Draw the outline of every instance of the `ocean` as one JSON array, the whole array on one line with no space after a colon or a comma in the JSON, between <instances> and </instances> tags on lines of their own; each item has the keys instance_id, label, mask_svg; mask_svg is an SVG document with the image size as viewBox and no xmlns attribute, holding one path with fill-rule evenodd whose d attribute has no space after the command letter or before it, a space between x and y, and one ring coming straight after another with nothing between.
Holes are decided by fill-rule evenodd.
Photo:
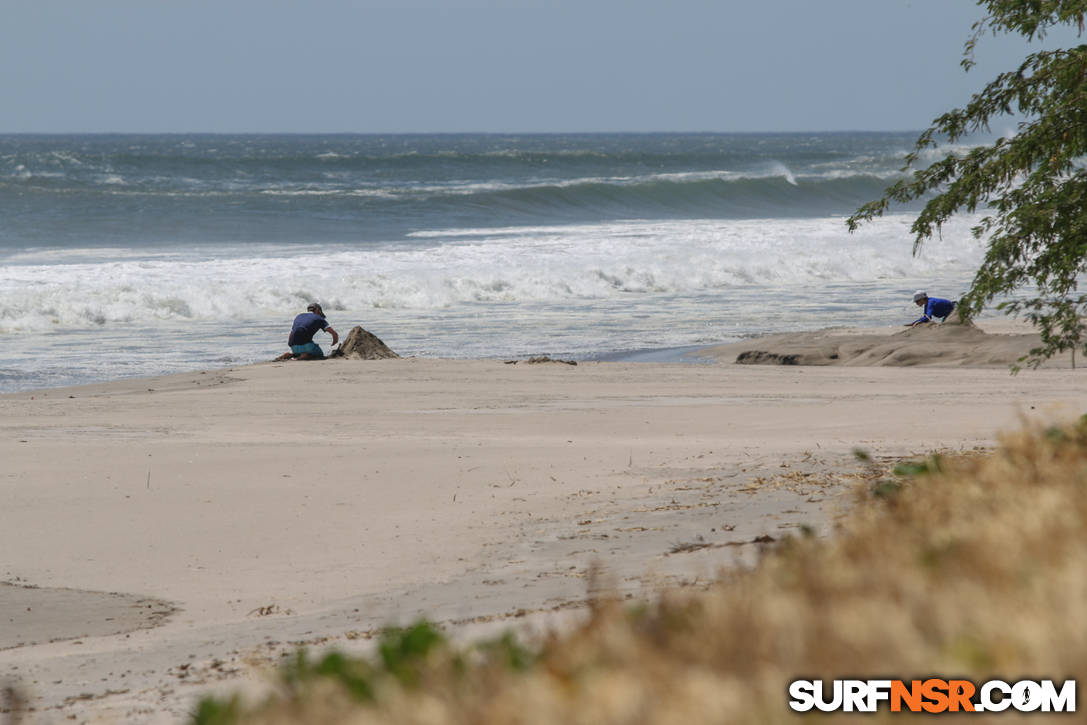
<instances>
[{"instance_id":1,"label":"ocean","mask_svg":"<svg viewBox=\"0 0 1087 725\"><path fill-rule=\"evenodd\" d=\"M910 209L902 209L849 235L844 219L897 178L917 133L431 135L0 135L0 393L268 361L285 350L291 318L317 300L340 335L360 324L403 356L509 359L542 354L571 359L680 359L668 352L780 331L905 323L918 316L909 296L917 287L950 298L965 292L984 250L969 232L976 218L958 219L913 257Z\"/></svg>"}]
</instances>

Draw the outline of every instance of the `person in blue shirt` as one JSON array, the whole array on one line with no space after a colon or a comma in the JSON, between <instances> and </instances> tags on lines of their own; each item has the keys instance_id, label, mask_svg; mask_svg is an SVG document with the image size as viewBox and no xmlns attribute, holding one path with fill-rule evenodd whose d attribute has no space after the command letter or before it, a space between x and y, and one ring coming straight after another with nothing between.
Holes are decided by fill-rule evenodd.
<instances>
[{"instance_id":1,"label":"person in blue shirt","mask_svg":"<svg viewBox=\"0 0 1087 725\"><path fill-rule=\"evenodd\" d=\"M922 316L911 323L905 325L911 327L921 324L928 323L937 317L943 323L955 308L957 303L943 298L929 297L925 291L919 290L913 294L914 303L923 308L924 312Z\"/></svg>"},{"instance_id":2,"label":"person in blue shirt","mask_svg":"<svg viewBox=\"0 0 1087 725\"><path fill-rule=\"evenodd\" d=\"M307 312L300 314L294 319L288 342L291 350L277 358L277 360L297 359L302 360L321 359L325 357L323 350L313 340L314 335L321 330L328 332L332 337L332 345L337 344L339 337L337 332L328 324L320 304L312 303L307 308Z\"/></svg>"}]
</instances>

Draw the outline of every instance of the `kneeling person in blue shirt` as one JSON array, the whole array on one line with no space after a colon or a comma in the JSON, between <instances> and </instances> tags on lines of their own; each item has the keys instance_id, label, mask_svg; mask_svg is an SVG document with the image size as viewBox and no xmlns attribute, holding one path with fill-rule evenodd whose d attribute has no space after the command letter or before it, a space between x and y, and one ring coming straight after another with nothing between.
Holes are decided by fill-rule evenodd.
<instances>
[{"instance_id":1,"label":"kneeling person in blue shirt","mask_svg":"<svg viewBox=\"0 0 1087 725\"><path fill-rule=\"evenodd\" d=\"M295 359L302 360L321 359L325 358L323 350L313 340L314 335L321 330L328 332L332 337L332 345L338 344L338 334L327 322L321 306L315 302L307 306L307 312L297 316L294 320L288 341L291 351L283 354L277 360Z\"/></svg>"},{"instance_id":2,"label":"kneeling person in blue shirt","mask_svg":"<svg viewBox=\"0 0 1087 725\"><path fill-rule=\"evenodd\" d=\"M906 325L911 327L916 325L930 322L935 318L939 318L941 322L945 321L955 308L957 303L943 298L929 297L924 290L919 290L914 293L913 298L914 302L919 306L924 308L924 314L918 319Z\"/></svg>"}]
</instances>

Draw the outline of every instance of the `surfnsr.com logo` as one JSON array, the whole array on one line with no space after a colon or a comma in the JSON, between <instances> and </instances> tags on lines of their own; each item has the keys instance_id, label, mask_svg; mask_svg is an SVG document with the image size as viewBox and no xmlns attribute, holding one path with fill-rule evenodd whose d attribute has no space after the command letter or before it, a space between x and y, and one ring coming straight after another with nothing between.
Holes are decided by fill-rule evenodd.
<instances>
[{"instance_id":1,"label":"surfnsr.com logo","mask_svg":"<svg viewBox=\"0 0 1087 725\"><path fill-rule=\"evenodd\" d=\"M964 712L1002 712L1010 709L1021 712L1076 712L1076 680L1066 680L1059 686L1052 680L1026 680L1010 683L1000 680L990 680L979 685L967 680L929 678L924 680L833 680L830 684L820 680L795 680L789 686L789 704L793 711L806 712L814 709L825 712L873 712L885 708L892 712L933 713Z\"/></svg>"}]
</instances>

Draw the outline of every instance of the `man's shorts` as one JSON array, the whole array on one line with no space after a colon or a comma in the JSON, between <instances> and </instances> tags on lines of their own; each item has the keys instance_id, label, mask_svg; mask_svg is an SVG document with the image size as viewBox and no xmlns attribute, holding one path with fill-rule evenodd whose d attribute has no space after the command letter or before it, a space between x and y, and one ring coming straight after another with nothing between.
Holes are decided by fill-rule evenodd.
<instances>
[{"instance_id":1,"label":"man's shorts","mask_svg":"<svg viewBox=\"0 0 1087 725\"><path fill-rule=\"evenodd\" d=\"M301 345L292 345L290 346L292 354L297 355L308 354L315 357L324 357L323 350L315 343L311 341L311 342Z\"/></svg>"}]
</instances>

